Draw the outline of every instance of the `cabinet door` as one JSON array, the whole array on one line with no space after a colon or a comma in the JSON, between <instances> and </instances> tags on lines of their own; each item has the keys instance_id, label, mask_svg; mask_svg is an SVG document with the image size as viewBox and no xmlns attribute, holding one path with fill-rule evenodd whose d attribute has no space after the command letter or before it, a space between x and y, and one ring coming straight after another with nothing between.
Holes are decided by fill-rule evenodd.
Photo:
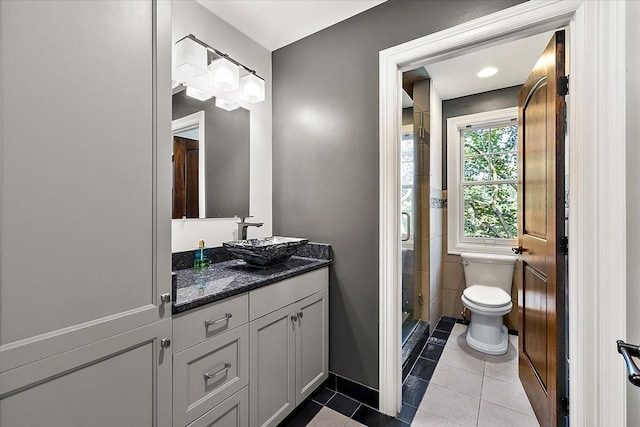
<instances>
[{"instance_id":1,"label":"cabinet door","mask_svg":"<svg viewBox=\"0 0 640 427\"><path fill-rule=\"evenodd\" d=\"M295 341L296 353L296 406L306 399L328 376L328 290L324 290L308 297L295 304L296 308L295 312L297 317Z\"/></svg>"},{"instance_id":2,"label":"cabinet door","mask_svg":"<svg viewBox=\"0 0 640 427\"><path fill-rule=\"evenodd\" d=\"M24 366L0 374L0 425L10 427L82 427L145 426L168 427L172 426L171 407L171 378L172 364L171 349L162 348L159 340L171 334L171 319L161 321Z\"/></svg>"},{"instance_id":3,"label":"cabinet door","mask_svg":"<svg viewBox=\"0 0 640 427\"><path fill-rule=\"evenodd\" d=\"M0 210L1 295L0 300L0 373L170 317L171 307L160 302L160 295L170 292L171 145L170 134L170 109L171 1L106 0L102 1L0 1L0 94L0 108L2 188Z\"/></svg>"},{"instance_id":4,"label":"cabinet door","mask_svg":"<svg viewBox=\"0 0 640 427\"><path fill-rule=\"evenodd\" d=\"M193 422L187 427L246 427L249 425L248 418L248 387L245 387Z\"/></svg>"},{"instance_id":5,"label":"cabinet door","mask_svg":"<svg viewBox=\"0 0 640 427\"><path fill-rule=\"evenodd\" d=\"M290 305L250 322L250 425L254 427L261 426L276 426L295 406L295 365L294 322L291 317L294 306Z\"/></svg>"}]
</instances>

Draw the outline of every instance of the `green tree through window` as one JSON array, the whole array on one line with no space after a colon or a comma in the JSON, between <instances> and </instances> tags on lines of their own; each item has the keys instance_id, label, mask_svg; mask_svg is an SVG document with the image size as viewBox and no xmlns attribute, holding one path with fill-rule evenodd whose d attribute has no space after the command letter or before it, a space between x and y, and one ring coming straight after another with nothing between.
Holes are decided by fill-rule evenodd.
<instances>
[{"instance_id":1,"label":"green tree through window","mask_svg":"<svg viewBox=\"0 0 640 427\"><path fill-rule=\"evenodd\" d=\"M461 182L463 197L463 213L464 217L463 238L508 239L517 239L517 125L510 122L489 126L461 129L461 139L463 146L462 154Z\"/></svg>"}]
</instances>

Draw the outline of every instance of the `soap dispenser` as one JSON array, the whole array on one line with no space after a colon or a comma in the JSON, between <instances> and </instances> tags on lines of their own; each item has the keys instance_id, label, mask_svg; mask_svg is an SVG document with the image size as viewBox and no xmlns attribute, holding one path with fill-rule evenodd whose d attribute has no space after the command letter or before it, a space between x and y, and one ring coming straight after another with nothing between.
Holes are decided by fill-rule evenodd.
<instances>
[{"instance_id":1,"label":"soap dispenser","mask_svg":"<svg viewBox=\"0 0 640 427\"><path fill-rule=\"evenodd\" d=\"M199 249L195 251L194 262L194 268L197 269L206 268L209 264L209 260L205 257L204 252L205 242L204 240L200 240L198 245Z\"/></svg>"}]
</instances>

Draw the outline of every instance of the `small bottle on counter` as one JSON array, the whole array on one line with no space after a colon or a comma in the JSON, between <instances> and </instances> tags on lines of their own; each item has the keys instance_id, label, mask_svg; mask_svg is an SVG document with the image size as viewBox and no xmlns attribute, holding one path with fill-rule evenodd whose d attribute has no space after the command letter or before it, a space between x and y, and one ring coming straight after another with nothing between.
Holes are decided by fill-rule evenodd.
<instances>
[{"instance_id":1,"label":"small bottle on counter","mask_svg":"<svg viewBox=\"0 0 640 427\"><path fill-rule=\"evenodd\" d=\"M194 262L194 268L197 269L206 268L209 264L209 259L205 257L204 252L205 245L205 241L204 240L200 240L198 245L199 249L195 251Z\"/></svg>"}]
</instances>

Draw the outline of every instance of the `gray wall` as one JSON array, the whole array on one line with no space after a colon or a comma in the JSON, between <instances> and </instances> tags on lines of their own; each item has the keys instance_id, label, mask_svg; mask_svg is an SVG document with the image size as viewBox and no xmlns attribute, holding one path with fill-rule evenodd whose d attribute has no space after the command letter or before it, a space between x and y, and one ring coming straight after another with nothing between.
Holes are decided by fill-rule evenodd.
<instances>
[{"instance_id":1,"label":"gray wall","mask_svg":"<svg viewBox=\"0 0 640 427\"><path fill-rule=\"evenodd\" d=\"M443 189L447 189L447 119L460 116L518 106L518 97L519 91L522 85L510 87L466 96L443 101L442 106L442 130L443 180Z\"/></svg>"},{"instance_id":2,"label":"gray wall","mask_svg":"<svg viewBox=\"0 0 640 427\"><path fill-rule=\"evenodd\" d=\"M173 95L172 106L172 120L184 117L199 111L205 111L205 169L206 213L205 218L230 218L249 215L249 187L250 167L249 160L250 142L249 138L250 128L250 112L242 107L232 111L226 111L215 106L215 98L204 102L187 96L185 90Z\"/></svg>"},{"instance_id":3,"label":"gray wall","mask_svg":"<svg viewBox=\"0 0 640 427\"><path fill-rule=\"evenodd\" d=\"M522 2L518 0L448 0L444 1L390 1L278 50L273 53L273 202L274 234L306 237L333 245L334 262L330 279L330 371L373 387L378 388L378 160L378 59L380 50L498 11Z\"/></svg>"}]
</instances>

